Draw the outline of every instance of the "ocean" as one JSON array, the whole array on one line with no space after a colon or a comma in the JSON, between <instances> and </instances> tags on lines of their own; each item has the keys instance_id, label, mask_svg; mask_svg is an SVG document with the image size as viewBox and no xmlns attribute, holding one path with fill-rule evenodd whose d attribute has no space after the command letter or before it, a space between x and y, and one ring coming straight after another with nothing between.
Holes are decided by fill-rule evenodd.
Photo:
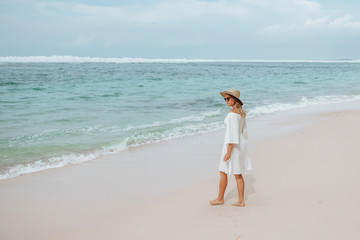
<instances>
[{"instance_id":1,"label":"ocean","mask_svg":"<svg viewBox=\"0 0 360 240\"><path fill-rule=\"evenodd\" d=\"M220 130L224 127L223 121L229 109L219 92L233 87L240 90L242 100L249 119L256 118L267 114L315 105L351 101L360 99L360 61L261 61L160 59L100 58L64 57L54 56L52 57L0 57L0 180L6 179L51 168L92 160L104 155L117 153L131 147L202 133Z\"/></svg>"}]
</instances>

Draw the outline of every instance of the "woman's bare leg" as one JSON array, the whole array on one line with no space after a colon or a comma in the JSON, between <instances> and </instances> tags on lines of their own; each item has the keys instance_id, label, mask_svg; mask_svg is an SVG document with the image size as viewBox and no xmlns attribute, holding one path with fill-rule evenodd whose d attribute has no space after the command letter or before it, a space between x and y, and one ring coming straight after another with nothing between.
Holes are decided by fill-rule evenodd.
<instances>
[{"instance_id":1,"label":"woman's bare leg","mask_svg":"<svg viewBox=\"0 0 360 240\"><path fill-rule=\"evenodd\" d=\"M244 190L245 186L244 181L242 174L237 174L233 176L235 176L235 181L236 179L238 193L239 197L238 202L237 202L231 205L236 206L245 207L244 196Z\"/></svg>"},{"instance_id":2,"label":"woman's bare leg","mask_svg":"<svg viewBox=\"0 0 360 240\"><path fill-rule=\"evenodd\" d=\"M228 181L227 180L227 174L223 172L220 172L220 178L219 189L219 193L217 199L209 201L211 205L216 205L223 204L224 202L224 196Z\"/></svg>"}]
</instances>

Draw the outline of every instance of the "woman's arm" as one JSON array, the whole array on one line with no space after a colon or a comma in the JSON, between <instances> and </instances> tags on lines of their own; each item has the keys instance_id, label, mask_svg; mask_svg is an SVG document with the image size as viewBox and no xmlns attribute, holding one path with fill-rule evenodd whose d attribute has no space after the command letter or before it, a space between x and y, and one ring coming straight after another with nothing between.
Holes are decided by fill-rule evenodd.
<instances>
[{"instance_id":1,"label":"woman's arm","mask_svg":"<svg viewBox=\"0 0 360 240\"><path fill-rule=\"evenodd\" d=\"M227 152L224 157L224 160L225 162L230 159L231 155L231 154L233 147L234 144L229 144L227 151Z\"/></svg>"}]
</instances>

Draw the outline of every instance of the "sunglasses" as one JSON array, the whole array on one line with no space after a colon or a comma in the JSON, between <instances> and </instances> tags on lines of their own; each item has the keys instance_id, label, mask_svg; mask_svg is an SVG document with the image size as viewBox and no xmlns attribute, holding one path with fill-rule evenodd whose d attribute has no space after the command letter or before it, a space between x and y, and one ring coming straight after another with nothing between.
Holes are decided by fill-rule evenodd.
<instances>
[{"instance_id":1,"label":"sunglasses","mask_svg":"<svg viewBox=\"0 0 360 240\"><path fill-rule=\"evenodd\" d=\"M224 98L225 101L229 101L230 99L230 97L228 97Z\"/></svg>"}]
</instances>

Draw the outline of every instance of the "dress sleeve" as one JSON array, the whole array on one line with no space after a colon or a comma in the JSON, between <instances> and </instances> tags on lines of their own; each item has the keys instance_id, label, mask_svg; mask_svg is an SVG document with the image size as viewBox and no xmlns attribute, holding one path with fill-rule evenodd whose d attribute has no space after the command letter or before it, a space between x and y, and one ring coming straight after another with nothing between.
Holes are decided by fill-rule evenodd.
<instances>
[{"instance_id":1,"label":"dress sleeve","mask_svg":"<svg viewBox=\"0 0 360 240\"><path fill-rule=\"evenodd\" d=\"M226 133L227 138L225 140L227 144L239 144L240 142L240 135L239 122L237 117L232 115L230 115L228 119L227 134Z\"/></svg>"}]
</instances>

